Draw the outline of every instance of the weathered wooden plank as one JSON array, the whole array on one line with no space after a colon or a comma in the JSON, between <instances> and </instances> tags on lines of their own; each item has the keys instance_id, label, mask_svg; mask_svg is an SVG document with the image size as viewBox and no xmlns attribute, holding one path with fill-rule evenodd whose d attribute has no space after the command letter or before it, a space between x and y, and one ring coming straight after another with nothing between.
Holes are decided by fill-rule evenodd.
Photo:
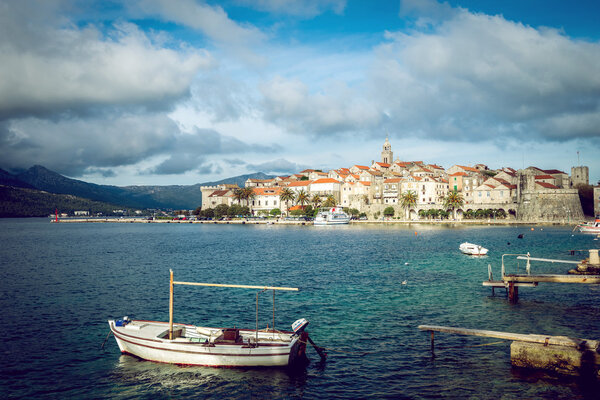
<instances>
[{"instance_id":1,"label":"weathered wooden plank","mask_svg":"<svg viewBox=\"0 0 600 400\"><path fill-rule=\"evenodd\" d=\"M600 275L575 275L553 274L540 274L536 275L518 274L506 274L503 279L506 282L542 282L567 283L600 284Z\"/></svg>"},{"instance_id":2,"label":"weathered wooden plank","mask_svg":"<svg viewBox=\"0 0 600 400\"><path fill-rule=\"evenodd\" d=\"M241 288L255 289L266 290L280 290L295 291L299 291L299 288L283 287L257 286L247 285L225 284L200 283L190 282L174 281L173 284L183 285L200 286L218 287Z\"/></svg>"},{"instance_id":3,"label":"weathered wooden plank","mask_svg":"<svg viewBox=\"0 0 600 400\"><path fill-rule=\"evenodd\" d=\"M482 284L483 286L487 286L504 288L508 287L508 283L503 281L497 281L493 280L495 281L483 281ZM536 287L538 283L534 282L517 282L516 281L515 286L524 287Z\"/></svg>"},{"instance_id":4,"label":"weathered wooden plank","mask_svg":"<svg viewBox=\"0 0 600 400\"><path fill-rule=\"evenodd\" d=\"M518 256L517 259L522 260L536 261L540 261L554 263L579 264L582 261L564 260L554 259L538 258L523 256Z\"/></svg>"},{"instance_id":5,"label":"weathered wooden plank","mask_svg":"<svg viewBox=\"0 0 600 400\"><path fill-rule=\"evenodd\" d=\"M456 327L439 326L431 325L419 325L418 329L426 331L434 331L457 334L497 338L507 340L513 340L534 343L539 343L549 345L556 345L572 347L579 347L585 343L589 348L596 349L600 344L598 340L589 340L560 336L556 336L533 334L523 334L506 332L464 328Z\"/></svg>"}]
</instances>

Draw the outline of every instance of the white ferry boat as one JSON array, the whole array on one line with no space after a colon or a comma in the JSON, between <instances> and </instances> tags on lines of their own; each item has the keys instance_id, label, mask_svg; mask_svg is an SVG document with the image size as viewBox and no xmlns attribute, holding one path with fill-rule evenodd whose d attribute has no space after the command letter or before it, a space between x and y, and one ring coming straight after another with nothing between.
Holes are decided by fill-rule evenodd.
<instances>
[{"instance_id":1,"label":"white ferry boat","mask_svg":"<svg viewBox=\"0 0 600 400\"><path fill-rule=\"evenodd\" d=\"M349 224L350 216L343 211L341 207L331 207L333 208L322 210L315 216L314 225L332 225Z\"/></svg>"}]
</instances>

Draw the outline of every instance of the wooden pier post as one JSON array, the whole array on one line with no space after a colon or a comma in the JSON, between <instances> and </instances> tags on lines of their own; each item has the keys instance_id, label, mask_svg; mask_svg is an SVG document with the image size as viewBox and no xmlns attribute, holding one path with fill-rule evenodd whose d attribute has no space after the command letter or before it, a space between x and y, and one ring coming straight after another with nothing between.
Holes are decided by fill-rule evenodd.
<instances>
[{"instance_id":1,"label":"wooden pier post","mask_svg":"<svg viewBox=\"0 0 600 400\"><path fill-rule=\"evenodd\" d=\"M510 302L513 303L517 303L518 301L518 286L515 285L515 282L511 281L510 281L508 285L509 285L508 297Z\"/></svg>"},{"instance_id":2,"label":"wooden pier post","mask_svg":"<svg viewBox=\"0 0 600 400\"><path fill-rule=\"evenodd\" d=\"M173 311L174 291L174 287L173 272L171 268L170 270L170 292L169 313L169 340L173 340Z\"/></svg>"}]
</instances>

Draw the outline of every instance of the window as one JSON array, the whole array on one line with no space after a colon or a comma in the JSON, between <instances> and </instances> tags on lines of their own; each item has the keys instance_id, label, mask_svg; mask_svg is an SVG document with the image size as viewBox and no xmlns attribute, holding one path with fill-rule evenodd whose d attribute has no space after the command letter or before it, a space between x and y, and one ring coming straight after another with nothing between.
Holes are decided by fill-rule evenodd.
<instances>
[{"instance_id":1,"label":"window","mask_svg":"<svg viewBox=\"0 0 600 400\"><path fill-rule=\"evenodd\" d=\"M482 197L482 193L480 190L478 193L478 197Z\"/></svg>"}]
</instances>

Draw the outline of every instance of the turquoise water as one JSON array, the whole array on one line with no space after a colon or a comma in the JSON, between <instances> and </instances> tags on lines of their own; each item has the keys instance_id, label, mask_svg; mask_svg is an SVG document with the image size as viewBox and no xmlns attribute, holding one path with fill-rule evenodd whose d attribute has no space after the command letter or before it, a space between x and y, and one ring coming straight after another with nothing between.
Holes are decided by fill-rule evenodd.
<instances>
[{"instance_id":1,"label":"turquoise water","mask_svg":"<svg viewBox=\"0 0 600 400\"><path fill-rule=\"evenodd\" d=\"M515 332L574 336L598 340L600 308L600 286L543 284L536 288L521 288L519 304L508 304L503 290L494 295L480 283L487 278L487 264L491 264L498 276L501 254L529 252L536 257L575 259L566 250L599 247L591 236L572 234L570 228L489 227L371 226L316 227L302 226L163 224L52 224L46 219L0 220L0 305L4 334L0 344L2 357L1 392L11 398L35 397L70 398L364 398L596 398L599 388L573 379L511 369L508 343L490 346L468 347L495 340L436 333L436 358L430 356L429 333L416 329L422 323ZM311 321L308 330L316 343L331 350L325 363L309 348L310 364L302 371L279 369L220 369L156 364L121 355L112 337L100 348L108 332L107 319L128 316L141 319L168 320L168 268L174 269L175 280L300 287L300 292L278 292L276 328L288 329L294 320L303 317ZM255 290L176 287L175 321L216 326L255 327ZM470 258L459 253L458 245L464 241L478 242L491 250L487 258ZM272 323L272 294L260 295L260 328ZM569 266L533 264L533 271L563 273Z\"/></svg>"}]
</instances>

